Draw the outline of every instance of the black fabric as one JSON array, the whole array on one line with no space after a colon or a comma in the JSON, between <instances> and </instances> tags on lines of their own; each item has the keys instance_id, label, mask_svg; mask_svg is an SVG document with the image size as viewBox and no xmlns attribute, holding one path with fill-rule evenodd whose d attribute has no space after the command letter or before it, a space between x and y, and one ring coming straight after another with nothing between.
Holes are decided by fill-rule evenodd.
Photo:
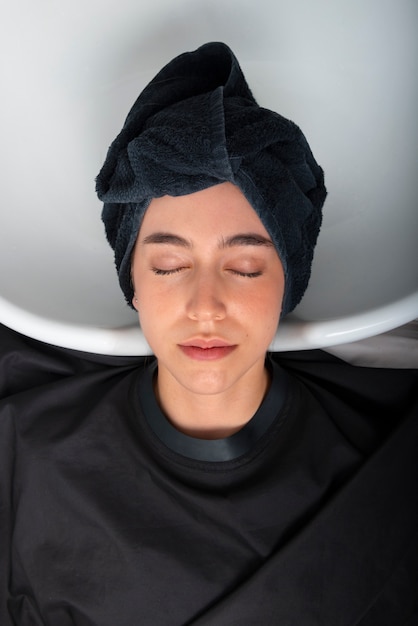
<instances>
[{"instance_id":1,"label":"black fabric","mask_svg":"<svg viewBox=\"0 0 418 626\"><path fill-rule=\"evenodd\" d=\"M178 453L156 435L141 407L139 387L153 367L153 360L90 355L44 345L0 326L1 363L0 448L0 624L76 626L149 624L153 626L199 625L214 626L277 624L312 626L397 626L417 623L418 438L417 373L409 370L377 370L353 367L319 351L271 356L288 378L286 398L269 426L245 454L226 461L207 462Z\"/></svg>"},{"instance_id":2,"label":"black fabric","mask_svg":"<svg viewBox=\"0 0 418 626\"><path fill-rule=\"evenodd\" d=\"M232 182L240 188L258 214L272 238L284 266L285 280L283 315L292 310L300 301L308 283L314 249L322 220L322 208L326 195L323 171L314 158L305 137L296 124L276 113L258 106L243 74L237 59L229 47L222 43L212 42L177 57L167 64L144 89L134 104L121 131L112 144L97 179L97 194L104 203L102 215L108 240L115 252L115 259L120 284L128 304L132 306L133 291L130 277L131 255L143 215L152 198L168 195L175 196L189 194L226 181Z\"/></svg>"}]
</instances>

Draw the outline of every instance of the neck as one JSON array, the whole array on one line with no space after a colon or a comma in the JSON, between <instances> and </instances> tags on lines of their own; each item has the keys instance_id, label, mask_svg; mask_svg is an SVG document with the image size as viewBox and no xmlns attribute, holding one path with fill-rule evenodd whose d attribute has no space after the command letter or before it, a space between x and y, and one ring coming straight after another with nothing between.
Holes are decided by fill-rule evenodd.
<instances>
[{"instance_id":1,"label":"neck","mask_svg":"<svg viewBox=\"0 0 418 626\"><path fill-rule=\"evenodd\" d=\"M259 407L269 387L270 377L267 369L263 368L257 377L253 374L236 385L220 393L212 394L199 394L189 390L180 385L172 377L159 373L155 382L155 394L161 409L175 428L186 435L202 439L218 439L230 436L237 432L247 424Z\"/></svg>"}]
</instances>

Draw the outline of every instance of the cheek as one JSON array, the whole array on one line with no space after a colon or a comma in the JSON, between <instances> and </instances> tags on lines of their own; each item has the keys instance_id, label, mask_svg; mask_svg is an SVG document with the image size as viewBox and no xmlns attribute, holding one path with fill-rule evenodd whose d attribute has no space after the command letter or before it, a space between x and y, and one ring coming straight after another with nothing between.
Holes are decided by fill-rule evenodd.
<instances>
[{"instance_id":1,"label":"cheek","mask_svg":"<svg viewBox=\"0 0 418 626\"><path fill-rule=\"evenodd\" d=\"M260 337L270 336L276 332L281 313L283 296L283 289L277 288L277 284L269 285L256 289L251 293L243 293L239 300L239 305L236 311L238 317L245 318L250 331Z\"/></svg>"},{"instance_id":2,"label":"cheek","mask_svg":"<svg viewBox=\"0 0 418 626\"><path fill-rule=\"evenodd\" d=\"M165 332L176 315L176 307L174 302L168 297L167 292L160 288L158 288L150 281L145 280L137 283L136 294L138 299L137 308L140 326L146 338L151 340L154 337L161 337Z\"/></svg>"},{"instance_id":3,"label":"cheek","mask_svg":"<svg viewBox=\"0 0 418 626\"><path fill-rule=\"evenodd\" d=\"M265 314L269 314L274 317L280 314L284 293L284 281L279 279L280 280L270 280L263 284L254 294L254 301L258 304L259 310L262 309Z\"/></svg>"},{"instance_id":4,"label":"cheek","mask_svg":"<svg viewBox=\"0 0 418 626\"><path fill-rule=\"evenodd\" d=\"M279 289L276 284L270 288L264 295L265 296L262 302L264 316L263 316L266 326L266 332L271 335L275 333L279 324L281 315L284 291L284 289L280 283Z\"/></svg>"}]
</instances>

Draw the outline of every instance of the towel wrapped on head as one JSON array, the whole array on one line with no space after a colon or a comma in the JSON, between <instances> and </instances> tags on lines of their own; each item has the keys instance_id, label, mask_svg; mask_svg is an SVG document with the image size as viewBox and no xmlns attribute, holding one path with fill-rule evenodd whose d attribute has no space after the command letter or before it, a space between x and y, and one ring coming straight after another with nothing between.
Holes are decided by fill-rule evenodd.
<instances>
[{"instance_id":1,"label":"towel wrapped on head","mask_svg":"<svg viewBox=\"0 0 418 626\"><path fill-rule=\"evenodd\" d=\"M250 90L237 60L230 48L222 43L209 43L193 51L178 56L162 69L140 94L128 115L122 130L110 147L104 164L97 178L96 187L98 196L104 203L102 215L108 240L114 251L120 285L128 303L132 306L131 257L143 215L152 199L166 195L177 196L189 194L228 181L239 187L257 213L272 239L283 265L285 276L285 290L282 315L290 312L301 300L309 280L314 249L322 220L322 208L326 195L323 172L315 160L303 133L294 123L278 114L258 106Z\"/></svg>"}]
</instances>

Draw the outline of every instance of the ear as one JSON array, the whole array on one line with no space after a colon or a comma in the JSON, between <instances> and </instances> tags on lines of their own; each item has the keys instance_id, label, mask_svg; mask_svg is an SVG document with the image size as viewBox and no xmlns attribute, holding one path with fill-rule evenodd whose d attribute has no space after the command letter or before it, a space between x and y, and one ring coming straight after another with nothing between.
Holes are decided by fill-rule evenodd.
<instances>
[{"instance_id":1,"label":"ear","mask_svg":"<svg viewBox=\"0 0 418 626\"><path fill-rule=\"evenodd\" d=\"M136 311L137 309L138 311L138 299L134 293L134 295L132 300L132 304Z\"/></svg>"}]
</instances>

